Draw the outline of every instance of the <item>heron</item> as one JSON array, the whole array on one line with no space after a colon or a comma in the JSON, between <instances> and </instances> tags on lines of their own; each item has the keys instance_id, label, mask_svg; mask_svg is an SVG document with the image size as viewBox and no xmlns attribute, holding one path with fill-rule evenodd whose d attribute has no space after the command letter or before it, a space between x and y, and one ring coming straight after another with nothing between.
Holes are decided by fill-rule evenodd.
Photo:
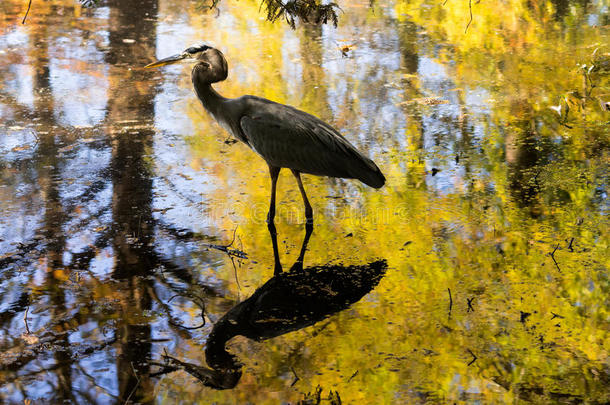
<instances>
[{"instance_id":1,"label":"heron","mask_svg":"<svg viewBox=\"0 0 610 405\"><path fill-rule=\"evenodd\" d=\"M228 78L228 64L222 52L205 44L188 47L181 53L150 63L144 68L154 68L181 62L195 62L191 74L192 82L197 96L205 109L217 122L235 138L244 143L265 160L268 166L271 179L271 192L267 223L272 225L275 217L276 187L279 174L282 168L290 169L296 180L305 208L306 223L313 225L313 210L306 193L301 177L301 173L339 178L356 179L373 188L381 188L385 182L385 177L375 163L360 152L342 135L333 127L320 119L301 110L260 97L247 95L236 98L225 98L211 86Z\"/></svg>"}]
</instances>

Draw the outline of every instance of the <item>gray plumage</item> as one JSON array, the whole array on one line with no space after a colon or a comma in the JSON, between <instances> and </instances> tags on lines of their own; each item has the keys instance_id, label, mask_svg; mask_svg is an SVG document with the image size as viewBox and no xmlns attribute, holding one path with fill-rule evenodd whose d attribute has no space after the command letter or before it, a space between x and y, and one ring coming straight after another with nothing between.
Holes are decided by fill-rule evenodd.
<instances>
[{"instance_id":1,"label":"gray plumage","mask_svg":"<svg viewBox=\"0 0 610 405\"><path fill-rule=\"evenodd\" d=\"M189 48L181 54L155 62L146 67L156 67L186 59L195 59L197 62L192 71L192 81L197 95L205 109L213 116L215 120L236 138L249 146L268 163L272 180L272 192L268 222L273 222L275 210L275 192L277 177L281 168L290 168L297 180L305 204L308 223L313 221L312 210L307 199L300 177L300 173L342 178L357 179L374 188L380 188L385 184L385 178L373 161L363 155L333 127L314 116L292 107L254 96L245 96L233 99L224 98L212 88L211 84L227 79L228 65L222 53L214 48L203 45Z\"/></svg>"},{"instance_id":2,"label":"gray plumage","mask_svg":"<svg viewBox=\"0 0 610 405\"><path fill-rule=\"evenodd\" d=\"M241 128L252 148L264 158L270 165L289 168L305 173L322 176L357 179L372 187L379 188L384 184L385 178L373 161L364 156L340 134L332 127L314 116L291 107L254 97L247 97L248 109L240 119Z\"/></svg>"}]
</instances>

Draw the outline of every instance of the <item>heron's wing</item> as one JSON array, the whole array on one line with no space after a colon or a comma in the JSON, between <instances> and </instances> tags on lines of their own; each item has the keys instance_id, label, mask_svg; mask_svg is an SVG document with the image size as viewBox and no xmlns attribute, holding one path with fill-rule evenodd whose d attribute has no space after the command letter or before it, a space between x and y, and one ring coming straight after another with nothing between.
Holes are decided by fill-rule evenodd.
<instances>
[{"instance_id":1,"label":"heron's wing","mask_svg":"<svg viewBox=\"0 0 610 405\"><path fill-rule=\"evenodd\" d=\"M326 176L346 178L356 178L373 187L379 188L384 184L385 178L373 161L363 155L340 134L333 128L316 117L291 107L260 99L253 99L253 104L240 119L240 126L250 145L259 154L272 166L294 169L304 173Z\"/></svg>"}]
</instances>

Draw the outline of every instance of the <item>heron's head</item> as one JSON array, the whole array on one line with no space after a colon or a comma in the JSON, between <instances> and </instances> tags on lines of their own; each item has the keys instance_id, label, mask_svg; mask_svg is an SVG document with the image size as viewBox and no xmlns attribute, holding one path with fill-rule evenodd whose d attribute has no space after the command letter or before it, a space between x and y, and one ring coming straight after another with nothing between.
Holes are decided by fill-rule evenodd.
<instances>
[{"instance_id":1,"label":"heron's head","mask_svg":"<svg viewBox=\"0 0 610 405\"><path fill-rule=\"evenodd\" d=\"M177 63L195 63L193 70L193 74L197 74L204 81L210 83L221 81L226 79L228 74L228 65L224 56L219 50L204 44L189 47L181 53L156 61L145 66L145 68L154 68Z\"/></svg>"}]
</instances>

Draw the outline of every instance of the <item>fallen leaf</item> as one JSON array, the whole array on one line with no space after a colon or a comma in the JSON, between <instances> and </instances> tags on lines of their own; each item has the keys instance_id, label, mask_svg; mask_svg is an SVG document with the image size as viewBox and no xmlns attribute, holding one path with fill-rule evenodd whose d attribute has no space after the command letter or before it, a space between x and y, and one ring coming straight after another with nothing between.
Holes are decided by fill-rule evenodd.
<instances>
[{"instance_id":1,"label":"fallen leaf","mask_svg":"<svg viewBox=\"0 0 610 405\"><path fill-rule=\"evenodd\" d=\"M76 145L72 144L74 145L69 145L62 148L58 149L58 152L61 153L69 151L73 149Z\"/></svg>"},{"instance_id":2,"label":"fallen leaf","mask_svg":"<svg viewBox=\"0 0 610 405\"><path fill-rule=\"evenodd\" d=\"M31 145L25 145L21 146L18 146L11 149L11 151L15 152L19 151L23 151L26 150L31 149Z\"/></svg>"},{"instance_id":3,"label":"fallen leaf","mask_svg":"<svg viewBox=\"0 0 610 405\"><path fill-rule=\"evenodd\" d=\"M21 335L21 337L26 343L26 344L30 345L38 343L39 341L38 337L32 334L26 333L25 333Z\"/></svg>"}]
</instances>

